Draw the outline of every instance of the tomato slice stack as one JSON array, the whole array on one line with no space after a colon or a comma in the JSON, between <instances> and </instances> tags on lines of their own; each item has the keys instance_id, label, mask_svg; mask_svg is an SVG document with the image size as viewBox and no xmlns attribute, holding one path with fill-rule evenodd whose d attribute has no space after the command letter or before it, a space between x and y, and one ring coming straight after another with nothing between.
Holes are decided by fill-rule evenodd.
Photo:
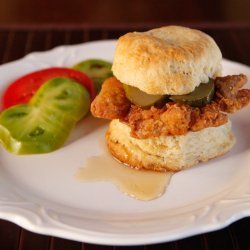
<instances>
[{"instance_id":1,"label":"tomato slice stack","mask_svg":"<svg viewBox=\"0 0 250 250\"><path fill-rule=\"evenodd\" d=\"M44 83L49 80L54 78L61 77L71 78L84 86L88 91L92 101L96 94L94 85L92 80L85 74L79 71L73 69L60 67L53 67L51 68L45 69L33 72L22 77L16 80L8 86L3 95L2 104L2 110L12 106L19 104L23 104L28 103L31 98Z\"/></svg>"}]
</instances>

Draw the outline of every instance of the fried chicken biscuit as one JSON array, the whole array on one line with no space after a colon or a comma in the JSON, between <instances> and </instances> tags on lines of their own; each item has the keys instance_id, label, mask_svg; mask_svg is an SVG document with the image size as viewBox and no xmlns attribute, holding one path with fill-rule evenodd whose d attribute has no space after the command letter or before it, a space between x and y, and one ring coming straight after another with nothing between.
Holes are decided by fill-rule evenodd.
<instances>
[{"instance_id":1,"label":"fried chicken biscuit","mask_svg":"<svg viewBox=\"0 0 250 250\"><path fill-rule=\"evenodd\" d=\"M220 77L222 56L219 48L213 39L202 31L176 26L168 26L144 32L135 32L127 34L118 39L112 70L115 77L105 80L101 91L91 105L91 111L94 116L112 120L106 135L107 146L114 157L125 164L138 169L145 169L157 171L178 171L219 156L229 151L235 143L235 139L231 130L231 124L226 113L233 113L246 106L250 103L250 89L241 89L248 80L244 74ZM182 101L184 94L191 95L202 85L206 87L210 84L213 88L205 102L198 102ZM133 98L126 92L127 86L134 88L139 98L156 99L155 103L145 106L137 104L142 103L133 93Z\"/></svg>"}]
</instances>

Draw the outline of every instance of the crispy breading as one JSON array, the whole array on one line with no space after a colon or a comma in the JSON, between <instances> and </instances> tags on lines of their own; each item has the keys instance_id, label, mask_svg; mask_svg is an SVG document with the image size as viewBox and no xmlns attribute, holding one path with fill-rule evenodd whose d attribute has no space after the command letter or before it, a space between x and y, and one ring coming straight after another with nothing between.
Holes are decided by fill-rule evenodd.
<instances>
[{"instance_id":1,"label":"crispy breading","mask_svg":"<svg viewBox=\"0 0 250 250\"><path fill-rule=\"evenodd\" d=\"M189 131L198 131L204 128L219 126L225 124L228 120L227 114L223 112L232 113L244 107L250 103L250 90L246 89L239 89L248 81L244 74L215 78L215 94L212 102L201 108L197 108L184 104L169 102L159 108L153 106L149 109L146 109L133 105L127 98L121 82L120 82L113 77L105 81L105 82L100 93L93 102L91 106L91 111L94 116L109 119L119 119L129 125L131 129L131 136L142 139L157 137L163 135L180 135L185 134Z\"/></svg>"},{"instance_id":2,"label":"crispy breading","mask_svg":"<svg viewBox=\"0 0 250 250\"><path fill-rule=\"evenodd\" d=\"M147 110L133 105L127 117L123 121L128 124L131 128L131 134L133 137L142 139L143 138L156 137L160 135L173 135L173 134L177 135L184 134L188 131L191 118L192 108L187 105L171 103L167 103L163 108L159 109L152 107Z\"/></svg>"},{"instance_id":3,"label":"crispy breading","mask_svg":"<svg viewBox=\"0 0 250 250\"><path fill-rule=\"evenodd\" d=\"M239 89L241 88L245 85L247 81L247 77L245 75L241 74L239 75L234 75L223 77L217 77L215 80L216 93L215 94L215 101L219 104L221 111L223 111L229 113L233 113L242 108L246 106L250 103L250 90L248 89Z\"/></svg>"},{"instance_id":4,"label":"crispy breading","mask_svg":"<svg viewBox=\"0 0 250 250\"><path fill-rule=\"evenodd\" d=\"M193 131L198 131L204 128L211 127L216 127L226 123L228 120L228 116L225 114L220 112L220 107L217 103L213 102L199 109L199 115L196 115L194 122L191 126L190 124L190 130Z\"/></svg>"},{"instance_id":5,"label":"crispy breading","mask_svg":"<svg viewBox=\"0 0 250 250\"><path fill-rule=\"evenodd\" d=\"M103 83L102 88L99 94L94 100L91 105L91 113L96 117L107 119L112 119L121 118L125 117L128 113L131 106L131 102L127 99L125 92L121 83L114 77L110 77L112 78L109 78Z\"/></svg>"},{"instance_id":6,"label":"crispy breading","mask_svg":"<svg viewBox=\"0 0 250 250\"><path fill-rule=\"evenodd\" d=\"M191 107L189 105L171 102L166 104L163 108L159 109L152 107L147 110L134 106L133 105L127 117L121 120L129 125L131 129L131 136L142 139L157 137L163 135L181 135L186 134L189 130L194 131L198 131L204 128L210 127L214 127L219 126L225 124L228 120L227 115L220 112L219 105L215 103L212 103L200 109Z\"/></svg>"}]
</instances>

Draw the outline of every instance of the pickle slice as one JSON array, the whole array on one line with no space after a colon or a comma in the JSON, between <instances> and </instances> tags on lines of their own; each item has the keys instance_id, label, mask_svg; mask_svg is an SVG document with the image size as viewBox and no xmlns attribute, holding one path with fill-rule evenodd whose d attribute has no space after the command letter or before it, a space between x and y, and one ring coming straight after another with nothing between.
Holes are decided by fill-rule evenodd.
<instances>
[{"instance_id":1,"label":"pickle slice","mask_svg":"<svg viewBox=\"0 0 250 250\"><path fill-rule=\"evenodd\" d=\"M104 81L106 79L112 76L113 74L111 70L112 64L109 62L104 60L96 59L89 59L80 62L72 67L75 68L73 69L83 72L89 76L93 81L95 86L96 91L99 92L101 89L102 84Z\"/></svg>"},{"instance_id":2,"label":"pickle slice","mask_svg":"<svg viewBox=\"0 0 250 250\"><path fill-rule=\"evenodd\" d=\"M123 85L127 98L134 104L141 107L145 107L145 108L153 105L161 101L167 97L164 95L154 95L148 94L135 87L129 85L123 84Z\"/></svg>"},{"instance_id":3,"label":"pickle slice","mask_svg":"<svg viewBox=\"0 0 250 250\"><path fill-rule=\"evenodd\" d=\"M193 107L201 107L209 103L210 103L213 98L214 92L214 80L212 79L210 79L208 83L202 83L197 87L196 87L194 91L189 94L181 95L173 95L169 97L169 99L175 102L184 103L189 105Z\"/></svg>"}]
</instances>

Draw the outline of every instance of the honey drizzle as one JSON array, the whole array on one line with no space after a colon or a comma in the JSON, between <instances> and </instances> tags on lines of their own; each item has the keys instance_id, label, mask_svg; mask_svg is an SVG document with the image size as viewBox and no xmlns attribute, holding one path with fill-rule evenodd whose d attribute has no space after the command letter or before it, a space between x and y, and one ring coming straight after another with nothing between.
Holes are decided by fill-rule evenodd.
<instances>
[{"instance_id":1,"label":"honey drizzle","mask_svg":"<svg viewBox=\"0 0 250 250\"><path fill-rule=\"evenodd\" d=\"M157 172L145 170L139 170L133 169L118 162L110 156L106 155L102 156L96 156L88 158L85 166L78 169L75 176L77 180L86 182L107 181L112 183L122 192L137 199L146 201L151 200L157 198L162 195L165 191L168 185L173 174L172 172Z\"/></svg>"}]
</instances>

